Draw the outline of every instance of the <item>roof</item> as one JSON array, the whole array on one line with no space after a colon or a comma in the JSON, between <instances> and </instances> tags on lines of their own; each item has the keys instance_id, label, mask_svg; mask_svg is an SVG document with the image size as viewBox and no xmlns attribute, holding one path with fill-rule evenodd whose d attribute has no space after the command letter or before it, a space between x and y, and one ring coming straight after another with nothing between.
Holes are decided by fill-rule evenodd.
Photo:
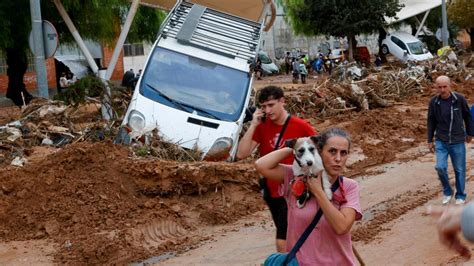
<instances>
[{"instance_id":1,"label":"roof","mask_svg":"<svg viewBox=\"0 0 474 266\"><path fill-rule=\"evenodd\" d=\"M231 0L187 0L190 2L201 5L226 13L251 20L255 22L260 19L265 9L266 0L237 0L239 1ZM177 0L141 0L141 4L150 6L166 10L171 10L175 4L176 4Z\"/></svg>"},{"instance_id":2,"label":"roof","mask_svg":"<svg viewBox=\"0 0 474 266\"><path fill-rule=\"evenodd\" d=\"M408 42L415 42L419 41L419 39L412 35L406 32L400 31L396 31L398 32L393 32L388 35L393 36L400 38L398 39L403 39L403 41Z\"/></svg>"},{"instance_id":3,"label":"roof","mask_svg":"<svg viewBox=\"0 0 474 266\"><path fill-rule=\"evenodd\" d=\"M399 3L404 5L404 6L396 15L397 19L392 18L388 18L386 19L389 24L395 23L406 19L425 12L441 5L442 4L442 0L399 0Z\"/></svg>"}]
</instances>

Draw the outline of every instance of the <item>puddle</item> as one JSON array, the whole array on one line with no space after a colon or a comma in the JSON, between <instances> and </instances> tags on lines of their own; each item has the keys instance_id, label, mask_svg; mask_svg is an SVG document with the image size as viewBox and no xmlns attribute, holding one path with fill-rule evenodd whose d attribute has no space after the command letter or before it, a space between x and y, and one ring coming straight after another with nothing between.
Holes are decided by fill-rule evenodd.
<instances>
[{"instance_id":1,"label":"puddle","mask_svg":"<svg viewBox=\"0 0 474 266\"><path fill-rule=\"evenodd\" d=\"M143 261L129 264L131 266L145 266L152 265L156 264L165 260L176 256L176 252L168 252L158 256L154 256Z\"/></svg>"},{"instance_id":2,"label":"puddle","mask_svg":"<svg viewBox=\"0 0 474 266\"><path fill-rule=\"evenodd\" d=\"M373 219L376 214L382 212L386 211L388 209L388 205L386 203L382 202L382 203L377 204L366 210L361 213L363 214L362 221L367 221Z\"/></svg>"}]
</instances>

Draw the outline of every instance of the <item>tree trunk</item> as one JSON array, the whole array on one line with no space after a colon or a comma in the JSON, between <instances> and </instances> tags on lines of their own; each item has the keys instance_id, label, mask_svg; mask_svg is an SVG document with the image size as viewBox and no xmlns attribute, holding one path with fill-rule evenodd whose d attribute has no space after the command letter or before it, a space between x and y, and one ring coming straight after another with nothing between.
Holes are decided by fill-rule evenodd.
<instances>
[{"instance_id":1,"label":"tree trunk","mask_svg":"<svg viewBox=\"0 0 474 266\"><path fill-rule=\"evenodd\" d=\"M466 30L470 36L470 45L471 51L474 51L474 28L471 28Z\"/></svg>"},{"instance_id":2,"label":"tree trunk","mask_svg":"<svg viewBox=\"0 0 474 266\"><path fill-rule=\"evenodd\" d=\"M382 41L386 38L387 34L387 33L384 28L380 27L379 30L379 36L378 40L379 50L378 54L380 57L382 61L382 63L386 63L387 61L386 57L382 52Z\"/></svg>"},{"instance_id":3,"label":"tree trunk","mask_svg":"<svg viewBox=\"0 0 474 266\"><path fill-rule=\"evenodd\" d=\"M352 62L354 57L353 54L353 50L354 46L353 45L354 35L350 34L346 37L348 37L349 44L348 47L349 45L349 50L348 61Z\"/></svg>"},{"instance_id":4,"label":"tree trunk","mask_svg":"<svg viewBox=\"0 0 474 266\"><path fill-rule=\"evenodd\" d=\"M6 60L8 67L7 71L8 79L8 87L6 97L11 99L17 106L27 105L33 97L26 89L23 79L27 69L28 63L26 54L24 50L17 48L6 48Z\"/></svg>"}]
</instances>

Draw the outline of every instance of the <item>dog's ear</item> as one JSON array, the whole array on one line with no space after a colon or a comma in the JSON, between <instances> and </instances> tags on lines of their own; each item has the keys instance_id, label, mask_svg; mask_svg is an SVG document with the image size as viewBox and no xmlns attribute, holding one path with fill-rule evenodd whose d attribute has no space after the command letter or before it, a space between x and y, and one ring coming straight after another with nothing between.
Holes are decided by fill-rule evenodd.
<instances>
[{"instance_id":1,"label":"dog's ear","mask_svg":"<svg viewBox=\"0 0 474 266\"><path fill-rule=\"evenodd\" d=\"M289 139L285 141L285 146L293 149L297 141L297 139Z\"/></svg>"},{"instance_id":2,"label":"dog's ear","mask_svg":"<svg viewBox=\"0 0 474 266\"><path fill-rule=\"evenodd\" d=\"M314 143L316 145L320 142L321 138L321 136L319 135L315 136L311 136L310 138Z\"/></svg>"}]
</instances>

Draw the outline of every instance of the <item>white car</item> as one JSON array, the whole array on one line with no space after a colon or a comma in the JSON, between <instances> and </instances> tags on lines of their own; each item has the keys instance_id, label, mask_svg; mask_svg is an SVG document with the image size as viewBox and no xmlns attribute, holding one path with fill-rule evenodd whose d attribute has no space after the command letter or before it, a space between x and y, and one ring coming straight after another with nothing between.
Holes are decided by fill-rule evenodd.
<instances>
[{"instance_id":1,"label":"white car","mask_svg":"<svg viewBox=\"0 0 474 266\"><path fill-rule=\"evenodd\" d=\"M277 74L279 73L279 69L277 65L274 63L272 61L269 57L267 53L263 51L258 52L258 56L261 62L261 67L264 73L264 74L268 75Z\"/></svg>"},{"instance_id":2,"label":"white car","mask_svg":"<svg viewBox=\"0 0 474 266\"><path fill-rule=\"evenodd\" d=\"M433 58L433 55L426 49L424 45L420 40L406 32L395 32L388 35L382 42L382 54L386 55L390 53L399 59L405 62L408 61L421 61Z\"/></svg>"}]
</instances>

